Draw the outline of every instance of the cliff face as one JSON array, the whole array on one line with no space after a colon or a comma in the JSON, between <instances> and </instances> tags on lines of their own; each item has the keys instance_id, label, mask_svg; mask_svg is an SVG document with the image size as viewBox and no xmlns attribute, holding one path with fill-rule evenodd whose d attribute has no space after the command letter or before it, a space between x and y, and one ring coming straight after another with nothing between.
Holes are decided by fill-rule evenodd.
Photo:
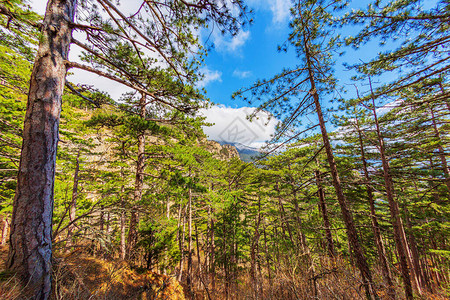
<instances>
[{"instance_id":1,"label":"cliff face","mask_svg":"<svg viewBox=\"0 0 450 300\"><path fill-rule=\"evenodd\" d=\"M237 150L234 146L230 145L220 145L218 142L206 140L201 142L209 152L211 152L215 158L222 160L229 160L235 158L239 158L239 154Z\"/></svg>"}]
</instances>

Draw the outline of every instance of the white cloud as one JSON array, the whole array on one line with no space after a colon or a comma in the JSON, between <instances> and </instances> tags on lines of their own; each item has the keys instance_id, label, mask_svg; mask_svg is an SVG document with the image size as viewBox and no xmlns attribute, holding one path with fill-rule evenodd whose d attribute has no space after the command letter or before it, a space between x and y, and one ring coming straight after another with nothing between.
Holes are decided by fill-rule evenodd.
<instances>
[{"instance_id":1,"label":"white cloud","mask_svg":"<svg viewBox=\"0 0 450 300\"><path fill-rule=\"evenodd\" d=\"M256 118L252 121L247 120L246 116L250 114L256 109L252 107L232 108L221 105L217 106L212 106L211 108L201 110L200 114L206 117L206 122L215 124L210 127L204 127L204 131L210 139L218 141L237 142L248 146L261 147L264 143L264 141L269 140L275 131L275 127L278 121L274 118L268 119L269 115L265 112L258 113Z\"/></svg>"},{"instance_id":2,"label":"white cloud","mask_svg":"<svg viewBox=\"0 0 450 300\"><path fill-rule=\"evenodd\" d=\"M272 13L272 22L275 24L284 22L290 19L290 9L292 5L292 0L248 0L249 6L256 9L266 10L270 10Z\"/></svg>"},{"instance_id":3,"label":"white cloud","mask_svg":"<svg viewBox=\"0 0 450 300\"><path fill-rule=\"evenodd\" d=\"M206 86L210 83L216 81L222 82L222 72L215 70L211 70L207 67L205 67L200 70L200 71L204 76L202 80L197 84L199 88L202 88Z\"/></svg>"},{"instance_id":4,"label":"white cloud","mask_svg":"<svg viewBox=\"0 0 450 300\"><path fill-rule=\"evenodd\" d=\"M405 100L400 98L392 102L386 104L381 107L378 107L376 110L377 115L380 116L381 116L387 113L393 109L400 106L403 102Z\"/></svg>"},{"instance_id":5,"label":"white cloud","mask_svg":"<svg viewBox=\"0 0 450 300\"><path fill-rule=\"evenodd\" d=\"M217 51L224 52L236 52L241 47L245 44L245 43L250 37L250 31L241 31L236 35L230 38L231 37L224 36L219 33L221 32L214 31L212 37L213 35L213 42Z\"/></svg>"},{"instance_id":6,"label":"white cloud","mask_svg":"<svg viewBox=\"0 0 450 300\"><path fill-rule=\"evenodd\" d=\"M232 75L235 77L241 78L242 79L250 77L252 74L252 72L250 71L240 71L242 70L235 69Z\"/></svg>"},{"instance_id":7,"label":"white cloud","mask_svg":"<svg viewBox=\"0 0 450 300\"><path fill-rule=\"evenodd\" d=\"M290 14L291 0L270 0L270 8L273 14L273 22L276 23L281 23L289 19L290 18Z\"/></svg>"}]
</instances>

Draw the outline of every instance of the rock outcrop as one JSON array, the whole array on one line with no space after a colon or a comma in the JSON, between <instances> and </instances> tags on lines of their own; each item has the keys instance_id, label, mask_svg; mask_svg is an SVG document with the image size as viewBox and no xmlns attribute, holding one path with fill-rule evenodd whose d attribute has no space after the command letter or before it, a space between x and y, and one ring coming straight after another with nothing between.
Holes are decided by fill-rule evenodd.
<instances>
[{"instance_id":1,"label":"rock outcrop","mask_svg":"<svg viewBox=\"0 0 450 300\"><path fill-rule=\"evenodd\" d=\"M201 144L205 146L205 149L212 153L213 155L216 159L225 160L229 160L235 158L239 158L239 154L237 150L234 146L230 145L222 145L217 142L208 140L203 140L205 141L201 141Z\"/></svg>"}]
</instances>

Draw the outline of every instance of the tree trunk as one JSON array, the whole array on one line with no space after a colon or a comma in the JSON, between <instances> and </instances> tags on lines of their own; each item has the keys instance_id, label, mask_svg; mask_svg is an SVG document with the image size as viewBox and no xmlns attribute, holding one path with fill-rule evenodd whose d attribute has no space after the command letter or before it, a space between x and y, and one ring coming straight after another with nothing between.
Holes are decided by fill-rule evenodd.
<instances>
[{"instance_id":1,"label":"tree trunk","mask_svg":"<svg viewBox=\"0 0 450 300\"><path fill-rule=\"evenodd\" d=\"M178 281L182 281L182 277L184 265L184 257L185 259L184 247L185 235L186 211L182 214L182 210L180 206L180 208L179 217L181 222L181 216L182 218L182 226L180 226L182 229L181 236L180 234L179 246L181 255L179 267Z\"/></svg>"},{"instance_id":2,"label":"tree trunk","mask_svg":"<svg viewBox=\"0 0 450 300\"><path fill-rule=\"evenodd\" d=\"M281 222L284 232L284 228L286 228L287 232L288 232L289 238L293 246L295 246L295 244L291 228L288 220L287 219L287 215L283 204L282 199L280 195L280 191L278 182L277 182L275 187L278 194L277 198L280 209L281 217Z\"/></svg>"},{"instance_id":3,"label":"tree trunk","mask_svg":"<svg viewBox=\"0 0 450 300\"><path fill-rule=\"evenodd\" d=\"M359 125L357 117L356 122L358 134L359 143L364 174L367 193L369 202L370 210L371 223L378 254L379 261L382 272L383 278L388 289L388 293L387 294L390 299L396 299L396 294L389 265L387 260L386 253L378 222L378 218L376 214L374 197L372 188L370 184L370 180L365 153L361 131Z\"/></svg>"},{"instance_id":4,"label":"tree trunk","mask_svg":"<svg viewBox=\"0 0 450 300\"><path fill-rule=\"evenodd\" d=\"M72 30L69 25L74 19L77 0L50 0L47 5L46 13L42 25L42 34L31 77L26 114L24 124L22 149L12 216L10 244L7 264L7 268L17 274L28 287L32 294L34 299L47 299L51 293L52 224L54 179L62 96L65 83L66 67L71 40Z\"/></svg>"},{"instance_id":5,"label":"tree trunk","mask_svg":"<svg viewBox=\"0 0 450 300\"><path fill-rule=\"evenodd\" d=\"M304 37L305 52L308 66L309 78L311 89L310 93L312 94L318 117L324 145L334 186L346 228L348 239L354 254L357 266L361 273L366 294L369 299L378 298L377 292L373 283L372 276L370 269L362 249L354 223L352 214L348 207L347 200L343 192L343 191L337 169L325 124L319 99L315 83L314 74L311 65L311 57L309 51L309 47L306 41L306 37Z\"/></svg>"},{"instance_id":6,"label":"tree trunk","mask_svg":"<svg viewBox=\"0 0 450 300\"><path fill-rule=\"evenodd\" d=\"M413 267L421 288L425 288L431 291L425 280L422 268L420 262L419 252L417 246L416 240L413 234L411 221L409 215L410 214L407 205L404 200L403 204L405 220L408 231L407 240L409 244L412 261Z\"/></svg>"},{"instance_id":7,"label":"tree trunk","mask_svg":"<svg viewBox=\"0 0 450 300\"><path fill-rule=\"evenodd\" d=\"M77 155L76 160L76 164L74 174L73 186L72 193L72 197L70 206L69 211L69 220L70 224L68 228L67 239L67 245L68 247L72 246L73 242L73 232L75 231L76 227L75 221L76 216L77 198L78 194L79 168L79 163L80 151L79 149Z\"/></svg>"},{"instance_id":8,"label":"tree trunk","mask_svg":"<svg viewBox=\"0 0 450 300\"><path fill-rule=\"evenodd\" d=\"M139 215L138 206L142 198L143 188L144 175L145 161L145 130L140 132L138 136L138 148L136 169L134 194L133 201L133 206L131 212L129 226L129 230L127 242L127 251L128 259L132 260L135 259L135 247L137 242L138 236ZM142 93L139 104L140 112L139 114L142 119L145 119L146 113L146 96Z\"/></svg>"},{"instance_id":9,"label":"tree trunk","mask_svg":"<svg viewBox=\"0 0 450 300\"><path fill-rule=\"evenodd\" d=\"M192 196L191 187L189 187L188 194L188 210L189 208L188 215L188 228L189 232L188 243L188 257L187 276L188 295L192 300L194 297L192 286L192 254ZM190 169L189 171L189 177L190 175Z\"/></svg>"},{"instance_id":10,"label":"tree trunk","mask_svg":"<svg viewBox=\"0 0 450 300\"><path fill-rule=\"evenodd\" d=\"M211 282L212 292L213 298L215 295L215 291L216 287L215 284L216 280L215 267L215 229L214 214L214 210L212 210L211 225L211 251L210 249L211 255L210 262Z\"/></svg>"},{"instance_id":11,"label":"tree trunk","mask_svg":"<svg viewBox=\"0 0 450 300\"><path fill-rule=\"evenodd\" d=\"M126 255L126 214L124 196L124 186L122 183L121 190L121 204L122 208L120 214L120 241L121 259L125 261ZM124 176L122 171L122 173L122 179Z\"/></svg>"},{"instance_id":12,"label":"tree trunk","mask_svg":"<svg viewBox=\"0 0 450 300\"><path fill-rule=\"evenodd\" d=\"M268 277L269 286L268 284L269 294L269 299L272 299L273 297L273 279L271 267L269 254L267 244L266 227L263 227L264 245L264 249L266 261L266 265Z\"/></svg>"},{"instance_id":13,"label":"tree trunk","mask_svg":"<svg viewBox=\"0 0 450 300\"><path fill-rule=\"evenodd\" d=\"M306 237L303 231L303 227L301 218L300 217L300 211L299 206L297 200L296 194L294 191L293 196L293 201L294 207L296 214L296 219L298 227L298 231L299 233L298 235L300 240L299 242L302 248L302 250L304 253L308 253L308 257L309 255L309 251L308 246L306 241Z\"/></svg>"},{"instance_id":14,"label":"tree trunk","mask_svg":"<svg viewBox=\"0 0 450 300\"><path fill-rule=\"evenodd\" d=\"M99 250L101 256L102 254L103 256L103 244L104 244L101 240L103 239L104 235L104 205L100 205L99 224L99 233L100 231L98 245L97 249Z\"/></svg>"},{"instance_id":15,"label":"tree trunk","mask_svg":"<svg viewBox=\"0 0 450 300\"><path fill-rule=\"evenodd\" d=\"M320 212L321 212L324 224L326 236L328 254L330 258L334 258L335 256L334 243L333 244L332 234L330 228L331 228L330 221L329 221L327 209L325 201L325 195L322 186L322 181L320 172L317 169L315 172L316 183L318 188L319 204Z\"/></svg>"},{"instance_id":16,"label":"tree trunk","mask_svg":"<svg viewBox=\"0 0 450 300\"><path fill-rule=\"evenodd\" d=\"M164 265L163 274L166 275L167 275L167 267L169 263L169 259L168 254L169 250L168 247L166 247L164 257ZM168 223L170 220L170 198L168 195L166 205L166 216Z\"/></svg>"},{"instance_id":17,"label":"tree trunk","mask_svg":"<svg viewBox=\"0 0 450 300\"><path fill-rule=\"evenodd\" d=\"M227 249L228 242L227 239L228 232L227 231L226 222L222 222L222 232L223 236L222 247L222 255L224 259L223 264L224 271L225 277L225 299L228 300L229 296L229 279L230 281L229 267L230 261Z\"/></svg>"},{"instance_id":18,"label":"tree trunk","mask_svg":"<svg viewBox=\"0 0 450 300\"><path fill-rule=\"evenodd\" d=\"M374 98L372 96L372 111L374 118L378 140L378 145L382 162L383 174L385 184L386 194L388 200L392 224L394 231L394 240L396 245L401 272L404 285L406 299L411 300L413 299L413 295L410 272L409 269L411 265L408 261L409 253L402 221L400 216L398 204L394 198L394 192L393 183L391 175L389 163L386 157L385 152L384 141L381 132L376 111L375 102ZM419 289L418 284L417 287Z\"/></svg>"},{"instance_id":19,"label":"tree trunk","mask_svg":"<svg viewBox=\"0 0 450 300\"><path fill-rule=\"evenodd\" d=\"M9 224L8 220L5 216L2 221L2 233L1 237L0 246L2 246L6 245L7 238L8 234Z\"/></svg>"},{"instance_id":20,"label":"tree trunk","mask_svg":"<svg viewBox=\"0 0 450 300\"><path fill-rule=\"evenodd\" d=\"M255 230L250 249L251 264L250 271L251 279L254 295L254 299L259 299L259 286L257 278L256 260L257 252L257 244L258 246L260 236L259 229L261 218L261 202L260 195L258 195L258 214L255 218Z\"/></svg>"}]
</instances>

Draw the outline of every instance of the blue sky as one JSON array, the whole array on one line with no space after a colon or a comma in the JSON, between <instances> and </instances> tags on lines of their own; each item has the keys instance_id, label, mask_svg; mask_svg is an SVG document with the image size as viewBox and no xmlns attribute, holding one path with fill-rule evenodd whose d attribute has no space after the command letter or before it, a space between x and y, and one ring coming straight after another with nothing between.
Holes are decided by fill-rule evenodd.
<instances>
[{"instance_id":1,"label":"blue sky","mask_svg":"<svg viewBox=\"0 0 450 300\"><path fill-rule=\"evenodd\" d=\"M248 5L254 10L254 24L245 28L235 37L221 35L216 32L203 31L201 36L204 41L209 37L215 45L206 58L205 65L202 70L206 77L200 86L207 90L207 95L216 106L201 113L207 117L206 121L215 125L203 128L211 140L226 140L230 142L240 142L257 147L261 146L270 136L274 132L276 121L272 120L266 127L263 121L255 122L249 122L245 117L253 111L245 102L231 100L232 93L245 86L249 86L258 78L266 78L279 72L283 67L295 64L295 56L277 52L277 46L286 39L289 31L288 25L290 16L289 11L291 0L247 0ZM89 83L109 93L113 98L118 99L122 93L128 91L128 89L115 83L86 72L78 70L73 70L74 74L69 75L69 80L74 83ZM124 12L131 14L138 8L142 0L121 1ZM44 14L47 0L31 0L33 9L39 13ZM70 52L70 60L76 60L81 51L76 46L72 46ZM240 135L233 139L227 130L231 125Z\"/></svg>"},{"instance_id":2,"label":"blue sky","mask_svg":"<svg viewBox=\"0 0 450 300\"><path fill-rule=\"evenodd\" d=\"M249 1L254 3L254 21L253 25L245 27L243 32L234 38L226 37L222 37L218 35L212 36L212 41L217 45L210 52L206 60L207 70L214 75L220 74L220 77L216 77L205 86L208 96L214 103L218 103L233 107L240 107L248 105L244 102L235 100L231 100L231 94L242 87L250 85L258 79L267 78L279 72L283 66L295 65L295 56L292 54L278 53L277 46L283 43L287 38L289 31L288 25L290 16L288 6L291 0L286 0L278 1L278 10L269 6L270 0L261 0L259 4L256 4L257 1ZM239 40L239 46L233 47L233 40Z\"/></svg>"},{"instance_id":3,"label":"blue sky","mask_svg":"<svg viewBox=\"0 0 450 300\"><path fill-rule=\"evenodd\" d=\"M253 25L246 27L235 37L221 35L216 32L202 31L201 36L202 40L210 39L215 45L206 58L205 65L202 69L205 77L200 86L207 90L207 95L215 105L210 109L201 112L209 123L215 123L212 127L204 128L205 132L213 140L227 140L231 142L238 142L257 147L262 146L275 130L276 120L270 121L267 126L262 126L266 119L261 115L262 121L251 123L244 117L254 109L244 102L231 99L232 93L243 87L248 87L258 79L268 78L280 72L283 68L295 66L297 59L292 51L287 53L279 53L276 48L287 39L289 32L290 8L291 0L247 0L246 2L254 11L253 17L254 21ZM104 91L108 91L113 98L118 99L122 93L129 89L112 82L101 78L96 75L77 70L74 74L69 76L69 80L75 83L86 83L93 84ZM368 60L381 50L375 41L364 50L357 53L351 49L347 49L347 54L336 64L336 76L341 79L339 83L344 85L350 83L351 73L343 69L342 60L347 60L351 63L357 63L359 58ZM133 13L139 6L142 0L128 0L120 2L125 13ZM47 0L31 0L33 8L39 13L43 14ZM81 50L75 46L71 46L70 59L75 61ZM366 0L355 3L359 6L365 6ZM314 116L308 116L310 122L314 122ZM351 34L352 29L348 28L345 32ZM324 107L328 106L326 99L323 103ZM350 91L355 89L351 86L347 86ZM230 131L230 127L236 131Z\"/></svg>"},{"instance_id":4,"label":"blue sky","mask_svg":"<svg viewBox=\"0 0 450 300\"><path fill-rule=\"evenodd\" d=\"M294 53L278 53L277 46L285 41L289 32L289 22L290 16L289 12L290 0L255 0L248 3L254 9L253 25L245 27L237 37L222 36L213 33L210 38L215 46L209 53L205 61L206 65L203 70L205 75L204 86L211 101L217 105L208 110L203 112L209 122L214 123L213 127L204 128L205 132L211 139L238 142L255 147L261 147L265 141L270 139L270 135L275 131L276 120L272 119L266 126L267 116L260 114L263 119L251 122L247 121L245 117L252 112L254 108L250 107L247 102L231 99L232 93L243 87L247 87L257 80L270 77L278 73L284 67L295 65L296 59ZM204 32L202 36L209 36L210 32Z\"/></svg>"}]
</instances>

